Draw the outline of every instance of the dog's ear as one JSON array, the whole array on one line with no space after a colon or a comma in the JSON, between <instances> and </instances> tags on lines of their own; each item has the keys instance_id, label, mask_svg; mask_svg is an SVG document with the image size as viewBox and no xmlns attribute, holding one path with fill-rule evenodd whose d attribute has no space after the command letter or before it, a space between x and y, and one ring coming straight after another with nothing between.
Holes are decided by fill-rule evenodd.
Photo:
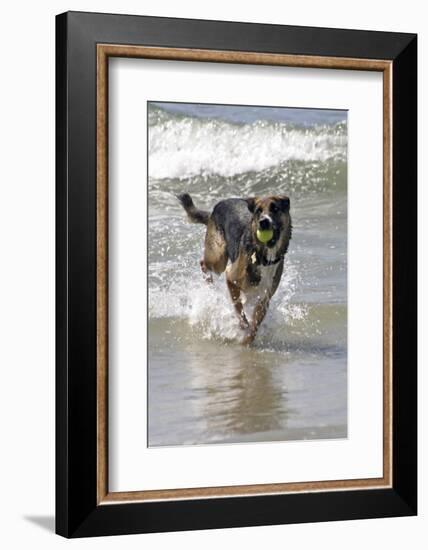
<instances>
[{"instance_id":1,"label":"dog's ear","mask_svg":"<svg viewBox=\"0 0 428 550\"><path fill-rule=\"evenodd\" d=\"M256 205L257 197L250 197L245 199L246 203L247 201L248 208L251 213L254 213Z\"/></svg>"},{"instance_id":2,"label":"dog's ear","mask_svg":"<svg viewBox=\"0 0 428 550\"><path fill-rule=\"evenodd\" d=\"M290 200L288 196L284 195L280 196L278 196L276 202L281 210L285 212L289 210L290 206Z\"/></svg>"}]
</instances>

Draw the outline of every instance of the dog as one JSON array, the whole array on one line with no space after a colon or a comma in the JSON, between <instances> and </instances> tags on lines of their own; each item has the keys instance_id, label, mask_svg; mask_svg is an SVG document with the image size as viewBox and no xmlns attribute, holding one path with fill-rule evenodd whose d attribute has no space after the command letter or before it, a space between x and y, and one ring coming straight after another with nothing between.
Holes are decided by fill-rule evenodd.
<instances>
[{"instance_id":1,"label":"dog","mask_svg":"<svg viewBox=\"0 0 428 550\"><path fill-rule=\"evenodd\" d=\"M176 196L186 212L190 222L203 224L207 226L205 238L204 255L200 262L200 266L208 282L212 282L212 273L219 275L226 271L226 282L234 308L238 317L240 326L244 333L242 341L243 345L250 345L255 339L257 331L267 312L271 298L275 293L280 282L284 266L284 257L287 252L292 235L292 226L289 197L284 195L275 196L225 199L216 204L211 213L196 208L191 197L187 192ZM242 293L246 300L254 301L254 308L250 321L244 310ZM261 242L258 237L262 231L266 235L273 234L268 242Z\"/></svg>"}]
</instances>

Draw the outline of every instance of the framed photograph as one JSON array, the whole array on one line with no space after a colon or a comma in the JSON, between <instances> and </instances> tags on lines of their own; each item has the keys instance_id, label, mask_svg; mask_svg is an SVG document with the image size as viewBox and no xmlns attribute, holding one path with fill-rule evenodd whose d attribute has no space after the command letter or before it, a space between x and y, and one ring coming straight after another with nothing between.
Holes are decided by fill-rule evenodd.
<instances>
[{"instance_id":1,"label":"framed photograph","mask_svg":"<svg viewBox=\"0 0 428 550\"><path fill-rule=\"evenodd\" d=\"M417 510L416 247L417 37L409 34L72 12L56 16L56 151L57 211L56 530L61 536L74 537L415 515Z\"/></svg>"}]
</instances>

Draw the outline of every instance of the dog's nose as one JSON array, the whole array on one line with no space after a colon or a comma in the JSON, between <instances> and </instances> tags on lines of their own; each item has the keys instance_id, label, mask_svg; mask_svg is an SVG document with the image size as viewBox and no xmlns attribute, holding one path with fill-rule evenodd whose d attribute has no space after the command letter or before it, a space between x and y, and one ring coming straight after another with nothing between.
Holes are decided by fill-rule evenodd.
<instances>
[{"instance_id":1,"label":"dog's nose","mask_svg":"<svg viewBox=\"0 0 428 550\"><path fill-rule=\"evenodd\" d=\"M259 221L259 223L260 229L265 230L270 228L271 226L271 221L268 217L264 216L262 216Z\"/></svg>"}]
</instances>

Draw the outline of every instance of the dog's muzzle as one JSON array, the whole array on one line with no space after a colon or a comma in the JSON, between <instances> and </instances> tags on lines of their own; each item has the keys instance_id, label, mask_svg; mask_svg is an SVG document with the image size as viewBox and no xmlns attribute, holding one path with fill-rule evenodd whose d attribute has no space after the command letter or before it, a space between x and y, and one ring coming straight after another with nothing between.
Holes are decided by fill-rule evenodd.
<instances>
[{"instance_id":1,"label":"dog's muzzle","mask_svg":"<svg viewBox=\"0 0 428 550\"><path fill-rule=\"evenodd\" d=\"M259 220L259 228L262 230L266 230L271 228L272 226L272 222L269 217L262 216Z\"/></svg>"}]
</instances>

